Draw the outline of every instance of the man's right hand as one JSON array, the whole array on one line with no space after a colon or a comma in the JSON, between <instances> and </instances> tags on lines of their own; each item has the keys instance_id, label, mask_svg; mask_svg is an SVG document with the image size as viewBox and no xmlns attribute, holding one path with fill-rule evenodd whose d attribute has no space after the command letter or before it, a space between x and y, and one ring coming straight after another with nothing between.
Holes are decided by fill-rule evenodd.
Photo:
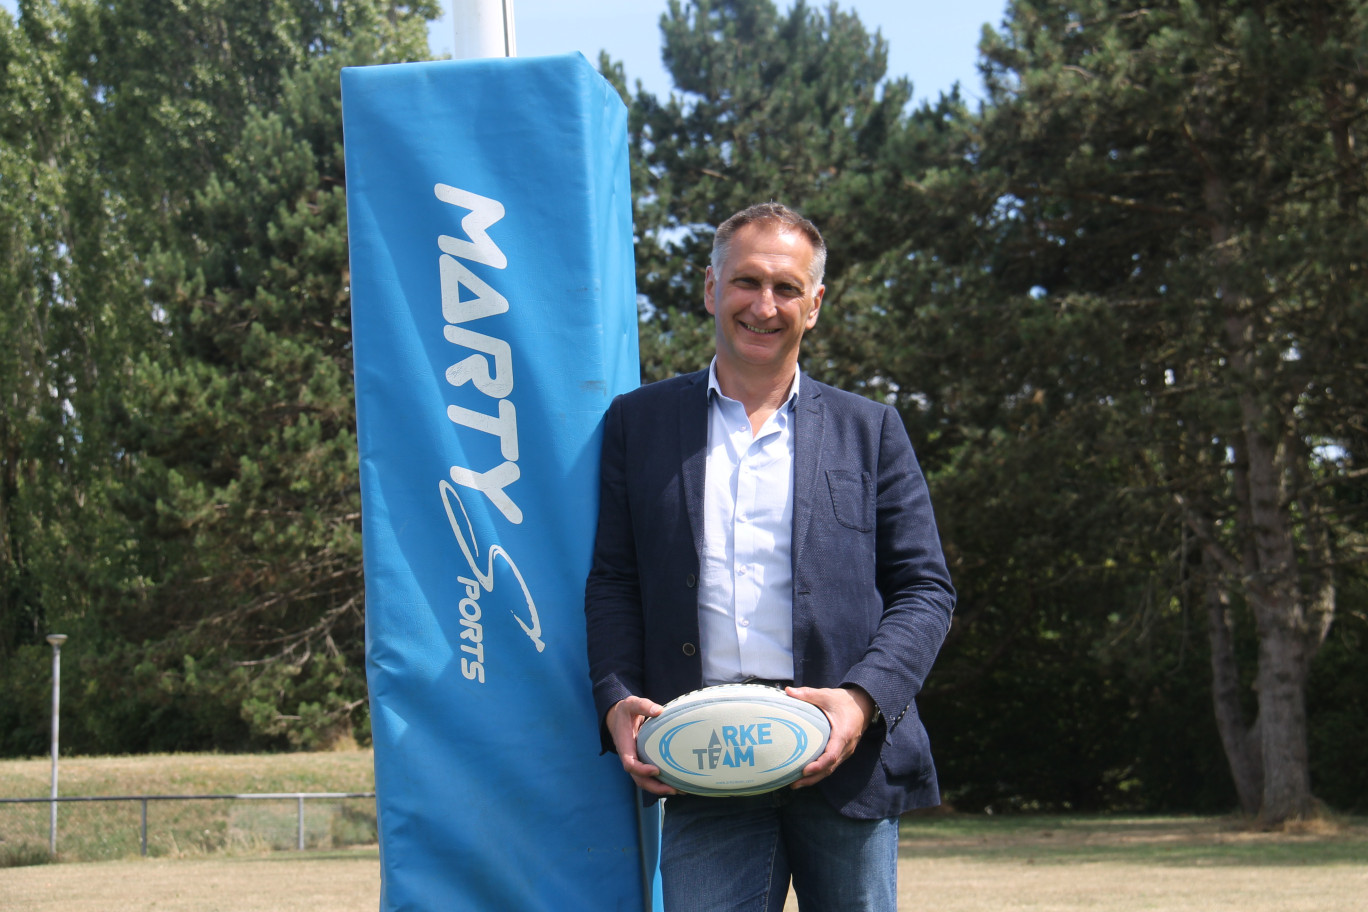
<instances>
[{"instance_id":1,"label":"man's right hand","mask_svg":"<svg viewBox=\"0 0 1368 912\"><path fill-rule=\"evenodd\" d=\"M654 795L665 796L677 794L676 790L657 779L660 771L658 767L641 762L637 756L637 733L646 719L659 715L662 710L661 706L643 697L633 696L619 701L609 709L605 721L624 769L640 789Z\"/></svg>"}]
</instances>

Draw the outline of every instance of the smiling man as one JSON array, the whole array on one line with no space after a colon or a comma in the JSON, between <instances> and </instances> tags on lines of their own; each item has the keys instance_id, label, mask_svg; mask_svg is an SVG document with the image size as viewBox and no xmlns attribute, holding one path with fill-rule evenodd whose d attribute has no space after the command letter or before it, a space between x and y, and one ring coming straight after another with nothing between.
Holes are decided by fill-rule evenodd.
<instances>
[{"instance_id":1,"label":"smiling man","mask_svg":"<svg viewBox=\"0 0 1368 912\"><path fill-rule=\"evenodd\" d=\"M718 227L703 300L715 322L716 354L709 369L643 387L614 400L604 423L599 524L586 598L589 662L604 749L618 752L625 773L649 795L666 797L661 866L665 908L671 911L782 910L791 880L802 910L896 910L897 815L939 802L937 778L915 700L947 631L955 602L926 486L900 418L892 408L813 381L798 369L802 338L819 322L826 247L814 224L780 204L768 203L742 210ZM636 757L635 733L666 702L698 687L744 681L767 682L823 709L832 724L828 747L790 788L744 799L676 794Z\"/></svg>"},{"instance_id":2,"label":"smiling man","mask_svg":"<svg viewBox=\"0 0 1368 912\"><path fill-rule=\"evenodd\" d=\"M825 258L824 246L819 257L813 243L820 235L809 236L800 229L784 230L781 222L748 221L719 235L705 280L704 299L706 310L715 317L717 354L715 365L718 386L728 396L744 405L756 433L786 396L796 374L802 336L816 325L825 289L821 282Z\"/></svg>"}]
</instances>

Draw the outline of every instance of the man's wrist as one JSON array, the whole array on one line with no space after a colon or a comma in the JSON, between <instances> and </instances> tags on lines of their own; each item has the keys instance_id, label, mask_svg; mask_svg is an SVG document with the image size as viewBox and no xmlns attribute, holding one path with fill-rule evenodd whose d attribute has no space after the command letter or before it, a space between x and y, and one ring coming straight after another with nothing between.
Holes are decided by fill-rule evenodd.
<instances>
[{"instance_id":1,"label":"man's wrist","mask_svg":"<svg viewBox=\"0 0 1368 912\"><path fill-rule=\"evenodd\" d=\"M850 692L863 712L863 727L862 731L866 731L883 717L877 703L868 692L858 685L854 684L846 684L841 687Z\"/></svg>"}]
</instances>

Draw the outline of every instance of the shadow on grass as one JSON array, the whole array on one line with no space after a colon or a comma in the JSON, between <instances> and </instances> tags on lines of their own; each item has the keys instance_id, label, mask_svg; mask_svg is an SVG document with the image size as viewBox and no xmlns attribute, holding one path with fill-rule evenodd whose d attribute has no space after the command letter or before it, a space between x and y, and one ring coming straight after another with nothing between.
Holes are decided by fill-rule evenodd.
<instances>
[{"instance_id":1,"label":"shadow on grass","mask_svg":"<svg viewBox=\"0 0 1368 912\"><path fill-rule=\"evenodd\" d=\"M0 845L0 869L12 867L21 867L47 864L54 861L50 854L48 846L24 842L16 845Z\"/></svg>"},{"instance_id":2,"label":"shadow on grass","mask_svg":"<svg viewBox=\"0 0 1368 912\"><path fill-rule=\"evenodd\" d=\"M370 860L379 861L379 846L358 846L353 848L341 849L293 851L277 851L265 856L259 856L253 859L276 862L321 861L345 861Z\"/></svg>"}]
</instances>

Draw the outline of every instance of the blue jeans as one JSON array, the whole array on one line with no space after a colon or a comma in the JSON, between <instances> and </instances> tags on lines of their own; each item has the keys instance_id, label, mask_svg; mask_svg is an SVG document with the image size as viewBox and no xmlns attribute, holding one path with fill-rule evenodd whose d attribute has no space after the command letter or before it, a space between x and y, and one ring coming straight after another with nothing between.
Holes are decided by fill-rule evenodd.
<instances>
[{"instance_id":1,"label":"blue jeans","mask_svg":"<svg viewBox=\"0 0 1368 912\"><path fill-rule=\"evenodd\" d=\"M664 912L782 912L791 879L802 912L895 912L898 839L897 819L856 820L840 816L814 787L798 790L783 789L763 795L738 798L673 796L665 800L661 855Z\"/></svg>"}]
</instances>

